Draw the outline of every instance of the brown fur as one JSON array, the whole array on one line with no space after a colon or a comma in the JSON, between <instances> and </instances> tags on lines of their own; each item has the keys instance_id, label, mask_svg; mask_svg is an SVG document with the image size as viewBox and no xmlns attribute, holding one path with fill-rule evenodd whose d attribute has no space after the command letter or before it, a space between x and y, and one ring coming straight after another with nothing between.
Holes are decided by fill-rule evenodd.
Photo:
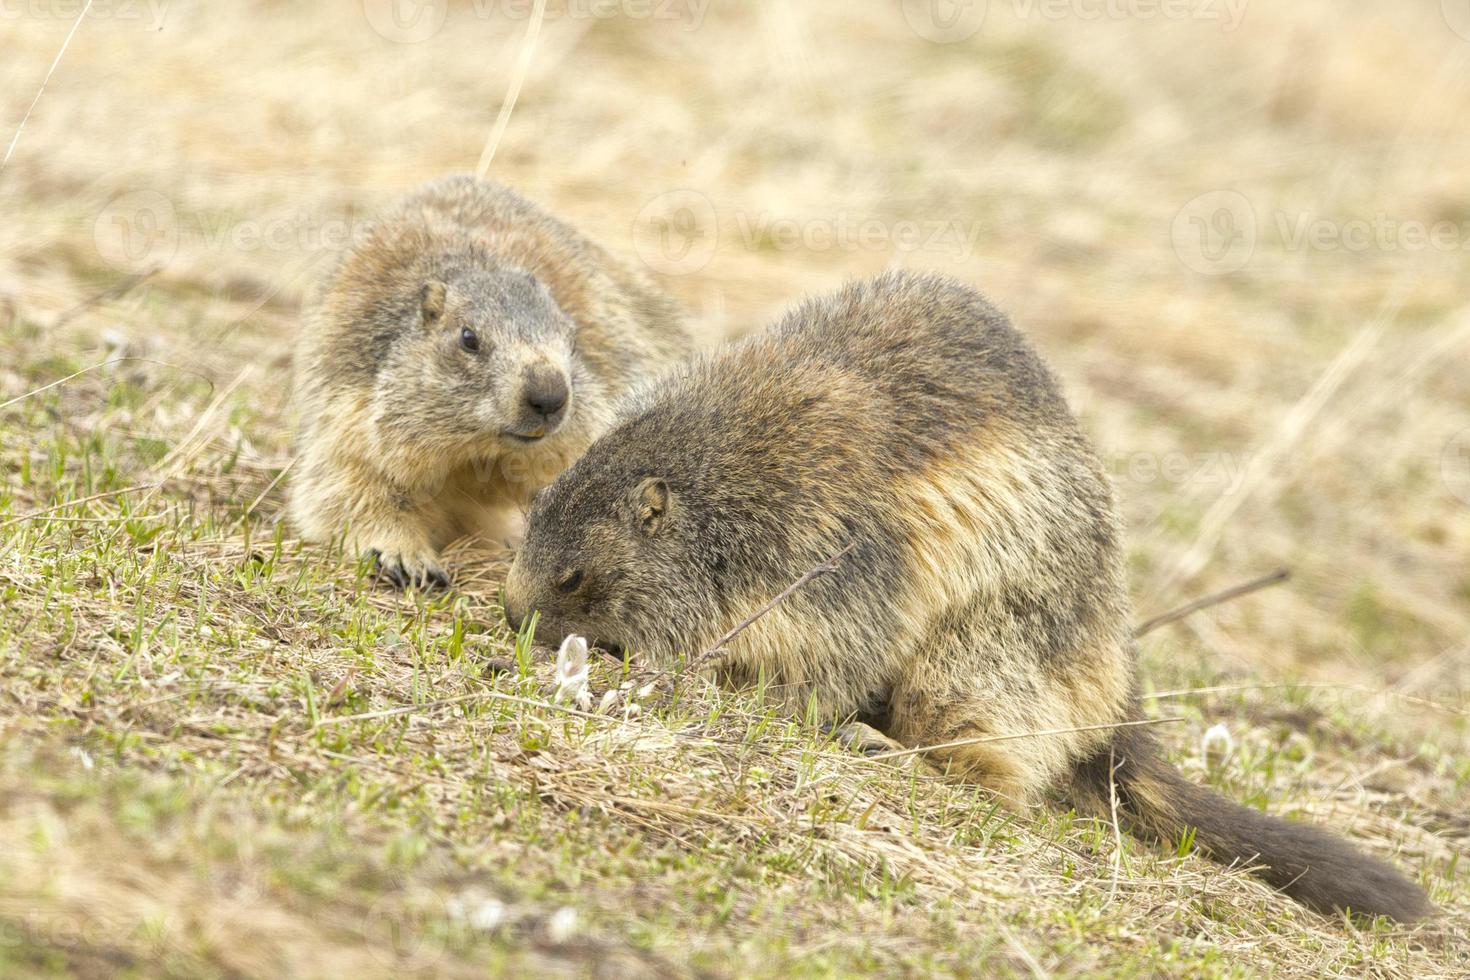
<instances>
[{"instance_id":1,"label":"brown fur","mask_svg":"<svg viewBox=\"0 0 1470 980\"><path fill-rule=\"evenodd\" d=\"M810 711L862 750L927 746L992 736L1023 736L929 750L928 761L1020 804L1070 783L1081 806L1103 816L1114 759L1124 816L1142 834L1176 840L1191 826L1201 849L1220 860L1264 863L1268 879L1320 910L1343 907L1413 919L1428 907L1415 885L1328 834L1244 810L1184 781L1135 729L1074 730L1136 719L1135 668L1119 526L1107 478L1042 361L1001 315L973 290L939 278L890 273L803 305L769 331L697 360L661 380L622 421L537 498L506 589L506 613L513 625L538 609L543 639L578 633L663 664L703 649L804 572L850 544L838 571L816 578L734 639L718 669L731 684L763 678L797 711Z\"/></svg>"},{"instance_id":2,"label":"brown fur","mask_svg":"<svg viewBox=\"0 0 1470 980\"><path fill-rule=\"evenodd\" d=\"M583 451L610 423L612 401L689 351L690 342L676 309L646 277L618 262L572 228L503 186L467 176L435 179L406 197L370 227L340 261L307 314L297 348L295 396L301 415L291 513L306 538L328 541L345 533L349 546L376 554L385 572L400 584L445 581L437 552L460 533L514 536L523 505ZM547 387L568 396L555 416L540 416L533 397ZM463 330L474 331L476 350L465 348Z\"/></svg>"}]
</instances>

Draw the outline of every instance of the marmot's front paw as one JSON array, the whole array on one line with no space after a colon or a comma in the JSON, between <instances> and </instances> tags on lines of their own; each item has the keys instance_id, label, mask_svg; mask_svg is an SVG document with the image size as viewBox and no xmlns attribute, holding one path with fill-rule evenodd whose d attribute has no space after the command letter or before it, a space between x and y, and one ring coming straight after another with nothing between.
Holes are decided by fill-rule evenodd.
<instances>
[{"instance_id":1,"label":"marmot's front paw","mask_svg":"<svg viewBox=\"0 0 1470 980\"><path fill-rule=\"evenodd\" d=\"M865 723L855 721L840 725L823 725L822 730L833 737L836 743L885 765L920 775L932 774L936 771L921 753L889 755L906 751L906 746Z\"/></svg>"},{"instance_id":2,"label":"marmot's front paw","mask_svg":"<svg viewBox=\"0 0 1470 980\"><path fill-rule=\"evenodd\" d=\"M824 732L833 736L835 742L850 750L870 757L904 749L903 745L865 723L855 721L838 726L821 726Z\"/></svg>"},{"instance_id":3,"label":"marmot's front paw","mask_svg":"<svg viewBox=\"0 0 1470 980\"><path fill-rule=\"evenodd\" d=\"M384 550L373 548L368 552L374 558L377 575L401 590L412 586L423 588L447 588L451 582L448 574L432 557Z\"/></svg>"}]
</instances>

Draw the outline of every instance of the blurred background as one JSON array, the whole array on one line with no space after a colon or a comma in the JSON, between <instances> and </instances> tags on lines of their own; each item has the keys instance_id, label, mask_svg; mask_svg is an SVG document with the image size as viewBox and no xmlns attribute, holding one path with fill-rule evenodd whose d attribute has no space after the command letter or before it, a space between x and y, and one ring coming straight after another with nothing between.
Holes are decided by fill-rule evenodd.
<instances>
[{"instance_id":1,"label":"blurred background","mask_svg":"<svg viewBox=\"0 0 1470 980\"><path fill-rule=\"evenodd\" d=\"M1014 318L1054 364L1112 471L1129 525L1140 616L1282 565L1295 579L1246 606L1223 607L1173 635L1168 656L1340 682L1344 669L1411 694L1470 687L1470 41L1470 5L1452 0L1402 3L1218 0L911 0L873 3L688 0L551 0L488 171L578 225L623 259L646 264L686 305L709 341L761 327L800 296L893 266L939 270L979 287ZM286 455L285 373L298 307L330 256L373 211L425 178L479 165L524 52L532 0L196 3L173 0L98 0L80 25L0 173L0 279L8 307L59 326L45 344L181 360L226 381L252 363L257 452ZM0 104L7 143L74 25L80 2L7 0L0 9Z\"/></svg>"}]
</instances>

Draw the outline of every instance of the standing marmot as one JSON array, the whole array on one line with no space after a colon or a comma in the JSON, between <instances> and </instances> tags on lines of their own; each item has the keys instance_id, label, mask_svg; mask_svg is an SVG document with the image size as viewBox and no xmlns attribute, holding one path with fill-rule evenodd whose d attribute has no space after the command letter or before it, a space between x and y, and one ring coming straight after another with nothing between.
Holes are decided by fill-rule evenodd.
<instances>
[{"instance_id":1,"label":"standing marmot","mask_svg":"<svg viewBox=\"0 0 1470 980\"><path fill-rule=\"evenodd\" d=\"M903 747L931 746L989 736L1110 725L1136 717L1135 674L1119 527L1106 477L1042 361L1007 320L973 290L939 278L892 273L802 306L769 331L692 362L649 390L634 411L536 499L505 593L511 624L539 609L538 634L553 639L572 632L661 661L699 652L810 568L851 544L837 571L815 579L737 636L719 665L726 680L748 684L761 673L794 709L813 705L821 722L869 718ZM1219 861L1260 864L1268 881L1316 909L1343 907L1410 920L1428 909L1423 892L1395 871L1324 831L1271 818L1192 785L1158 756L1144 728L1122 728L1025 737L936 748L930 758L1016 802L1069 783L1079 804L1105 815L1115 766L1120 808L1136 832L1176 842L1192 827L1198 847ZM841 733L859 748L898 746L863 723L852 722Z\"/></svg>"},{"instance_id":2,"label":"standing marmot","mask_svg":"<svg viewBox=\"0 0 1470 980\"><path fill-rule=\"evenodd\" d=\"M295 395L301 415L291 513L306 538L327 541L346 531L349 546L376 554L382 573L398 584L447 584L437 552L460 533L514 534L519 508L581 453L610 424L610 400L690 351L690 340L675 307L646 277L622 265L571 227L505 187L466 175L434 180L406 197L371 226L340 261L308 315L297 348Z\"/></svg>"}]
</instances>

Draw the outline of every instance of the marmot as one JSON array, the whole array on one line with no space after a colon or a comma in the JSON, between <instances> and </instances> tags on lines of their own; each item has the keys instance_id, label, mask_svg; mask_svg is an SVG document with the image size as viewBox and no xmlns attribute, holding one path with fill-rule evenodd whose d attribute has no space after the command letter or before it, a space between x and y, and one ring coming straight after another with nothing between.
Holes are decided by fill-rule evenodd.
<instances>
[{"instance_id":1,"label":"marmot","mask_svg":"<svg viewBox=\"0 0 1470 980\"><path fill-rule=\"evenodd\" d=\"M850 545L835 572L815 578L732 640L717 670L736 685L763 677L796 711L811 708L856 748L880 751L1060 729L1064 732L934 748L928 758L1013 802L1031 801L1048 788L1069 789L1079 809L1106 816L1113 772L1120 812L1139 835L1177 842L1193 827L1195 845L1217 861L1256 865L1270 883L1317 910L1343 908L1410 921L1430 908L1419 887L1328 832L1264 815L1195 786L1161 758L1146 728L1097 728L1140 718L1120 530L1108 479L1042 360L1002 315L974 290L942 278L892 272L800 306L770 330L693 360L648 389L618 424L536 499L505 589L505 612L512 626L539 609L538 636L554 640L572 632L663 664L704 649L811 568Z\"/></svg>"},{"instance_id":2,"label":"marmot","mask_svg":"<svg viewBox=\"0 0 1470 980\"><path fill-rule=\"evenodd\" d=\"M290 513L308 540L331 540L345 531L348 546L374 555L383 574L398 585L448 584L437 554L461 532L513 535L525 503L584 450L609 425L611 400L690 351L691 342L676 306L644 275L620 263L571 227L504 186L468 175L434 179L409 195L365 230L327 278L304 323L296 354L295 395L301 418Z\"/></svg>"}]
</instances>

